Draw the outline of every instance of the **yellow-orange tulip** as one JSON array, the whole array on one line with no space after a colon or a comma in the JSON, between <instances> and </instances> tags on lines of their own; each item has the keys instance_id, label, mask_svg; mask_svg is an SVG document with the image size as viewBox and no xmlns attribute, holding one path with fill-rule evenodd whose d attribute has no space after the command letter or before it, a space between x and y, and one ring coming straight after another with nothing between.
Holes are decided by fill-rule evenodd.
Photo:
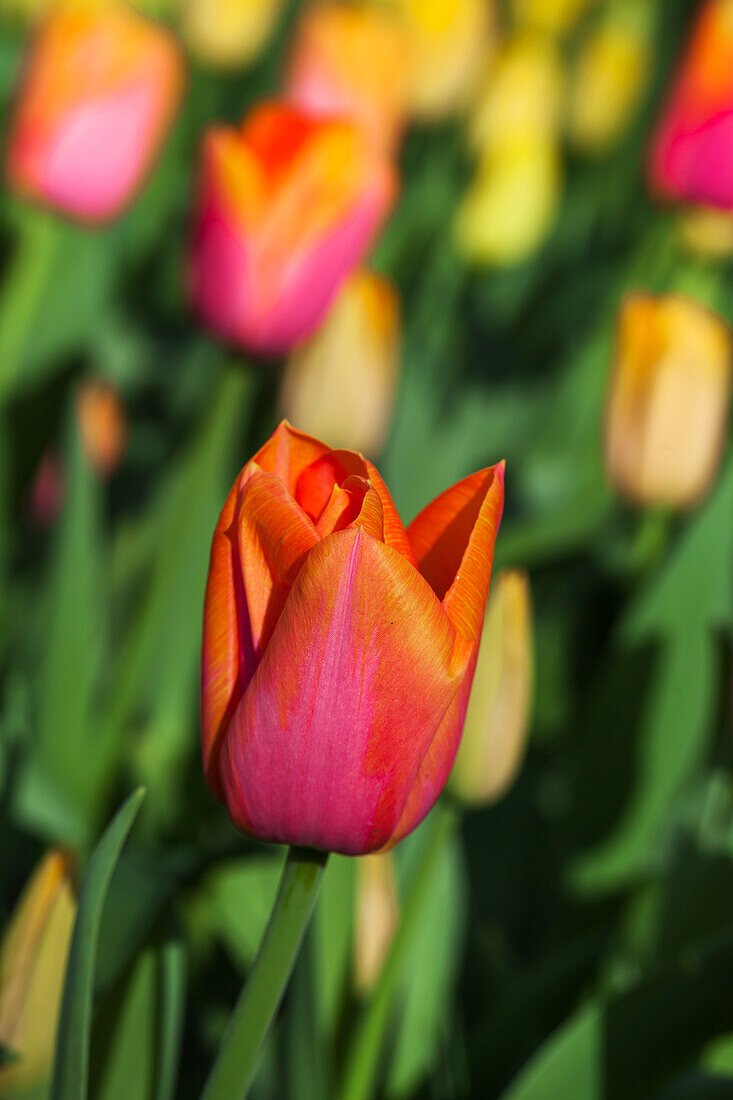
<instances>
[{"instance_id":1,"label":"yellow-orange tulip","mask_svg":"<svg viewBox=\"0 0 733 1100\"><path fill-rule=\"evenodd\" d=\"M182 30L193 52L206 63L219 67L242 66L254 60L265 46L279 19L283 5L283 0L185 0L182 15Z\"/></svg>"},{"instance_id":2,"label":"yellow-orange tulip","mask_svg":"<svg viewBox=\"0 0 733 1100\"><path fill-rule=\"evenodd\" d=\"M708 489L717 471L726 428L731 384L731 343L729 329L719 317L689 298L673 295L659 297L638 293L629 296L623 304L619 320L615 362L608 403L605 440L606 465L610 479L621 493L639 503L676 507L693 505Z\"/></svg>"},{"instance_id":3,"label":"yellow-orange tulip","mask_svg":"<svg viewBox=\"0 0 733 1100\"><path fill-rule=\"evenodd\" d=\"M374 455L381 449L389 424L399 361L399 302L393 286L382 277L363 271L355 274L344 284L325 320L312 337L297 347L288 359L281 390L281 407L283 415L309 434L330 439L334 445Z\"/></svg>"},{"instance_id":4,"label":"yellow-orange tulip","mask_svg":"<svg viewBox=\"0 0 733 1100\"><path fill-rule=\"evenodd\" d=\"M90 380L81 386L77 395L76 411L82 442L87 458L98 473L108 475L113 473L121 460L127 440L127 415L117 390L109 383L99 380Z\"/></svg>"},{"instance_id":5,"label":"yellow-orange tulip","mask_svg":"<svg viewBox=\"0 0 733 1100\"><path fill-rule=\"evenodd\" d=\"M286 97L300 108L326 116L345 115L360 125L376 145L389 148L395 145L403 125L406 107L406 78L405 53L407 42L403 27L396 13L387 7L364 3L355 4L328 1L306 8L295 36L286 75Z\"/></svg>"},{"instance_id":6,"label":"yellow-orange tulip","mask_svg":"<svg viewBox=\"0 0 733 1100\"><path fill-rule=\"evenodd\" d=\"M514 780L523 756L527 738L534 673L531 603L528 576L521 571L503 571L497 577L488 604L474 682L467 712L464 734L449 782L449 790L466 804L481 804L500 797Z\"/></svg>"},{"instance_id":7,"label":"yellow-orange tulip","mask_svg":"<svg viewBox=\"0 0 733 1100\"><path fill-rule=\"evenodd\" d=\"M56 1027L76 906L70 877L71 869L70 859L65 853L55 850L48 853L32 877L17 907L3 941L0 957L0 1043L19 1056L17 1060L0 1069L0 1096L15 1095L32 1088L37 1088L50 1078L56 1035Z\"/></svg>"},{"instance_id":8,"label":"yellow-orange tulip","mask_svg":"<svg viewBox=\"0 0 733 1100\"><path fill-rule=\"evenodd\" d=\"M399 902L393 857L391 851L362 857L357 864L354 960L354 975L356 989L363 994L368 993L378 978L399 921Z\"/></svg>"},{"instance_id":9,"label":"yellow-orange tulip","mask_svg":"<svg viewBox=\"0 0 733 1100\"><path fill-rule=\"evenodd\" d=\"M718 259L724 258L733 254L733 212L704 207L692 207L684 209L680 216L680 234L685 247L690 251L702 256Z\"/></svg>"},{"instance_id":10,"label":"yellow-orange tulip","mask_svg":"<svg viewBox=\"0 0 733 1100\"><path fill-rule=\"evenodd\" d=\"M563 34L571 30L583 12L589 7L593 0L513 0L513 12L518 23L535 27L554 34Z\"/></svg>"}]
</instances>

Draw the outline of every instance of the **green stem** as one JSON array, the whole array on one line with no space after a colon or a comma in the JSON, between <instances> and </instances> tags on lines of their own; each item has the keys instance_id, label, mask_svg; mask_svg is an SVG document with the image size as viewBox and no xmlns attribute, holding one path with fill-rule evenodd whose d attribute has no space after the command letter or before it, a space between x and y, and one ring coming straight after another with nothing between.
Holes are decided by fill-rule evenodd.
<instances>
[{"instance_id":1,"label":"green stem","mask_svg":"<svg viewBox=\"0 0 733 1100\"><path fill-rule=\"evenodd\" d=\"M284 869L277 897L252 970L236 1005L202 1096L202 1100L237 1100L246 1096L256 1070L262 1047L270 1029L288 981L316 900L327 857L325 853L302 849L290 848Z\"/></svg>"},{"instance_id":2,"label":"green stem","mask_svg":"<svg viewBox=\"0 0 733 1100\"><path fill-rule=\"evenodd\" d=\"M372 996L358 1027L338 1095L338 1100L368 1100L374 1094L379 1063L384 1038L390 1019L396 987L404 972L404 964L413 939L415 926L432 882L444 847L455 826L457 815L453 807L442 800L436 807L424 828L428 831L409 886L399 925Z\"/></svg>"}]
</instances>

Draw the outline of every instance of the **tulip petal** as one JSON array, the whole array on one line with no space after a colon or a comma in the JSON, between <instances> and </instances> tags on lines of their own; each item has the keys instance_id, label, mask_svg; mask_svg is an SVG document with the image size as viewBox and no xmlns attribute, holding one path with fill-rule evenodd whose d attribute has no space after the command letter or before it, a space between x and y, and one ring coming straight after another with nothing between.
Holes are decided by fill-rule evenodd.
<instances>
[{"instance_id":1,"label":"tulip petal","mask_svg":"<svg viewBox=\"0 0 733 1100\"><path fill-rule=\"evenodd\" d=\"M420 571L441 601L451 620L465 638L478 642L482 626L491 573L495 540L503 508L504 494L504 464L500 463L467 477L441 494L424 509L408 527L408 534Z\"/></svg>"},{"instance_id":2,"label":"tulip petal","mask_svg":"<svg viewBox=\"0 0 733 1100\"><path fill-rule=\"evenodd\" d=\"M299 477L304 469L329 453L328 446L311 436L292 427L287 420L283 420L269 438L252 459L263 471L277 475L294 498Z\"/></svg>"},{"instance_id":3,"label":"tulip petal","mask_svg":"<svg viewBox=\"0 0 733 1100\"><path fill-rule=\"evenodd\" d=\"M430 588L404 558L357 527L328 536L311 551L297 578L262 659L228 727L221 754L221 778L228 810L239 828L263 839L358 854L383 846L393 832L424 757L463 682L472 648L462 643Z\"/></svg>"}]
</instances>

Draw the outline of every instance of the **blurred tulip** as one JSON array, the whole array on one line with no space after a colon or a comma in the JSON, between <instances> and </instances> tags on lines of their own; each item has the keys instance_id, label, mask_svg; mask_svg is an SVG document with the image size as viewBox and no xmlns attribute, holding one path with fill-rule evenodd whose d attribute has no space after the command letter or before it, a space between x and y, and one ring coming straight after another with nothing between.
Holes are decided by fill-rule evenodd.
<instances>
[{"instance_id":1,"label":"blurred tulip","mask_svg":"<svg viewBox=\"0 0 733 1100\"><path fill-rule=\"evenodd\" d=\"M214 535L205 600L202 664L202 758L208 782L242 832L260 839L360 855L394 844L416 827L434 805L447 778L460 739L483 622L495 540L503 505L503 464L474 473L439 496L405 530L382 478L371 463L352 451L335 451L284 423L241 472L224 507Z\"/></svg>"},{"instance_id":2,"label":"blurred tulip","mask_svg":"<svg viewBox=\"0 0 733 1100\"><path fill-rule=\"evenodd\" d=\"M0 1094L4 1096L25 1095L32 1089L37 1089L50 1079L56 1036L56 1029L76 905L71 883L71 866L69 856L55 849L48 853L35 872L11 920L0 951L0 1044L18 1055L18 1060L0 1068Z\"/></svg>"},{"instance_id":3,"label":"blurred tulip","mask_svg":"<svg viewBox=\"0 0 733 1100\"><path fill-rule=\"evenodd\" d=\"M660 197L733 210L733 0L709 0L701 9L653 140L649 166L651 187Z\"/></svg>"},{"instance_id":4,"label":"blurred tulip","mask_svg":"<svg viewBox=\"0 0 733 1100\"><path fill-rule=\"evenodd\" d=\"M513 0L513 9L516 21L521 25L531 26L555 34L563 34L571 30L583 12L589 7L593 0Z\"/></svg>"},{"instance_id":5,"label":"blurred tulip","mask_svg":"<svg viewBox=\"0 0 733 1100\"><path fill-rule=\"evenodd\" d=\"M723 211L705 207L691 207L683 209L680 218L681 239L686 247L692 252L715 259L720 259L733 255L733 212Z\"/></svg>"},{"instance_id":6,"label":"blurred tulip","mask_svg":"<svg viewBox=\"0 0 733 1100\"><path fill-rule=\"evenodd\" d=\"M367 272L358 272L344 284L324 321L311 338L291 353L283 378L280 403L283 415L310 434L331 439L334 445L375 455L382 447L389 423L399 362L399 304L396 292L387 280Z\"/></svg>"},{"instance_id":7,"label":"blurred tulip","mask_svg":"<svg viewBox=\"0 0 733 1100\"><path fill-rule=\"evenodd\" d=\"M622 494L642 504L683 507L693 504L706 492L717 471L726 430L731 385L731 345L729 329L717 316L689 298L673 295L656 298L639 292L626 298L620 313L615 363L608 404L605 441L606 465L610 479Z\"/></svg>"},{"instance_id":8,"label":"blurred tulip","mask_svg":"<svg viewBox=\"0 0 733 1100\"><path fill-rule=\"evenodd\" d=\"M488 604L472 691L469 702L463 736L449 782L449 789L461 802L478 805L499 798L512 783L521 763L527 738L533 680L533 657L532 624L529 581L525 572L504 570L496 577Z\"/></svg>"},{"instance_id":9,"label":"blurred tulip","mask_svg":"<svg viewBox=\"0 0 733 1100\"><path fill-rule=\"evenodd\" d=\"M209 130L204 143L191 262L192 299L203 322L224 338L261 353L279 354L313 331L325 313L342 280L360 263L393 202L398 182L390 159L371 147L361 131L346 121L318 119L281 104L260 105L239 130L221 127Z\"/></svg>"},{"instance_id":10,"label":"blurred tulip","mask_svg":"<svg viewBox=\"0 0 733 1100\"><path fill-rule=\"evenodd\" d=\"M40 202L88 223L104 222L121 213L134 195L160 146L180 100L183 86L183 58L171 33L125 6L105 4L56 8L40 26L24 70L11 123L5 169L10 187L26 198Z\"/></svg>"},{"instance_id":11,"label":"blurred tulip","mask_svg":"<svg viewBox=\"0 0 733 1100\"><path fill-rule=\"evenodd\" d=\"M53 450L49 449L44 452L34 476L29 496L29 510L31 523L39 527L49 527L54 523L61 510L66 490L64 471L60 458Z\"/></svg>"},{"instance_id":12,"label":"blurred tulip","mask_svg":"<svg viewBox=\"0 0 733 1100\"><path fill-rule=\"evenodd\" d=\"M457 213L456 234L459 249L468 260L477 263L509 265L526 261L543 244L553 226L561 190L561 163L559 147L554 139L527 136L506 142L483 158Z\"/></svg>"},{"instance_id":13,"label":"blurred tulip","mask_svg":"<svg viewBox=\"0 0 733 1100\"><path fill-rule=\"evenodd\" d=\"M408 45L406 56L408 104L413 115L427 121L441 119L467 106L476 87L487 53L493 46L495 35L495 14L492 0L394 0L395 6L403 17Z\"/></svg>"},{"instance_id":14,"label":"blurred tulip","mask_svg":"<svg viewBox=\"0 0 733 1100\"><path fill-rule=\"evenodd\" d=\"M184 0L182 16L182 27L185 37L193 52L204 62L220 67L243 66L253 61L265 46L282 12L283 0Z\"/></svg>"},{"instance_id":15,"label":"blurred tulip","mask_svg":"<svg viewBox=\"0 0 733 1100\"><path fill-rule=\"evenodd\" d=\"M81 386L77 395L76 411L83 447L89 461L95 470L102 475L110 475L115 471L123 455L127 438L127 418L124 406L117 391L111 384L98 380L91 380Z\"/></svg>"},{"instance_id":16,"label":"blurred tulip","mask_svg":"<svg viewBox=\"0 0 733 1100\"><path fill-rule=\"evenodd\" d=\"M640 0L621 3L617 1L609 6L607 14L586 40L580 53L571 83L568 116L568 129L570 140L579 151L594 152L608 148L620 135L628 124L647 83L651 64L651 32L653 28L652 9Z\"/></svg>"},{"instance_id":17,"label":"blurred tulip","mask_svg":"<svg viewBox=\"0 0 733 1100\"><path fill-rule=\"evenodd\" d=\"M364 3L324 2L307 7L297 31L286 78L286 96L298 107L322 116L346 115L360 125L376 145L389 149L396 144L403 124L406 106L405 52L406 42L400 21L390 9Z\"/></svg>"},{"instance_id":18,"label":"blurred tulip","mask_svg":"<svg viewBox=\"0 0 733 1100\"><path fill-rule=\"evenodd\" d=\"M473 105L469 122L469 138L472 148L483 155L491 148L526 137L550 138L558 134L561 126L564 92L564 75L562 61L556 46L548 39L533 33L521 33L514 36L503 45L494 62L489 67Z\"/></svg>"},{"instance_id":19,"label":"blurred tulip","mask_svg":"<svg viewBox=\"0 0 733 1100\"><path fill-rule=\"evenodd\" d=\"M393 857L391 851L362 857L357 863L354 964L356 990L363 995L370 991L379 976L399 921L399 902Z\"/></svg>"}]
</instances>

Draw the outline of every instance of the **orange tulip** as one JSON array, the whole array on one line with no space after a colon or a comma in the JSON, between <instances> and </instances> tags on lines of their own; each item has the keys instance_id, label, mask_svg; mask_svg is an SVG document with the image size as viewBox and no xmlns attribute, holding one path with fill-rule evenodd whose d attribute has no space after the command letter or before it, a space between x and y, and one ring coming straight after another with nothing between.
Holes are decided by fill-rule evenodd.
<instances>
[{"instance_id":1,"label":"orange tulip","mask_svg":"<svg viewBox=\"0 0 733 1100\"><path fill-rule=\"evenodd\" d=\"M444 786L459 744L483 623L495 541L503 504L503 464L474 473L439 496L405 530L377 468L356 452L334 450L283 423L239 475L224 507L214 535L205 600L202 664L202 755L207 780L241 830L260 839L358 855L393 845L417 826L433 806Z\"/></svg>"},{"instance_id":2,"label":"orange tulip","mask_svg":"<svg viewBox=\"0 0 733 1100\"><path fill-rule=\"evenodd\" d=\"M256 109L239 130L220 127L210 130L205 140L191 260L192 299L203 322L226 339L265 354L283 352L318 326L342 280L358 265L391 206L396 190L396 175L390 160L372 147L358 128L344 120L319 119L282 104L267 104Z\"/></svg>"},{"instance_id":3,"label":"orange tulip","mask_svg":"<svg viewBox=\"0 0 733 1100\"><path fill-rule=\"evenodd\" d=\"M83 446L88 459L96 471L104 475L112 474L119 464L125 448L127 437L127 416L117 390L110 384L99 380L92 380L82 385L77 396L77 418Z\"/></svg>"},{"instance_id":4,"label":"orange tulip","mask_svg":"<svg viewBox=\"0 0 733 1100\"><path fill-rule=\"evenodd\" d=\"M406 106L406 86L404 56L406 42L402 27L392 11L372 5L325 2L309 6L301 20L290 59L286 81L286 98L301 108L323 116L345 115L357 122L378 146L390 148L396 144L403 122Z\"/></svg>"},{"instance_id":5,"label":"orange tulip","mask_svg":"<svg viewBox=\"0 0 733 1100\"><path fill-rule=\"evenodd\" d=\"M170 125L183 91L183 60L172 34L134 11L118 4L63 7L54 10L40 26L25 68L10 129L6 168L9 185L20 194L89 223L105 222L120 213L131 200L153 160Z\"/></svg>"}]
</instances>

